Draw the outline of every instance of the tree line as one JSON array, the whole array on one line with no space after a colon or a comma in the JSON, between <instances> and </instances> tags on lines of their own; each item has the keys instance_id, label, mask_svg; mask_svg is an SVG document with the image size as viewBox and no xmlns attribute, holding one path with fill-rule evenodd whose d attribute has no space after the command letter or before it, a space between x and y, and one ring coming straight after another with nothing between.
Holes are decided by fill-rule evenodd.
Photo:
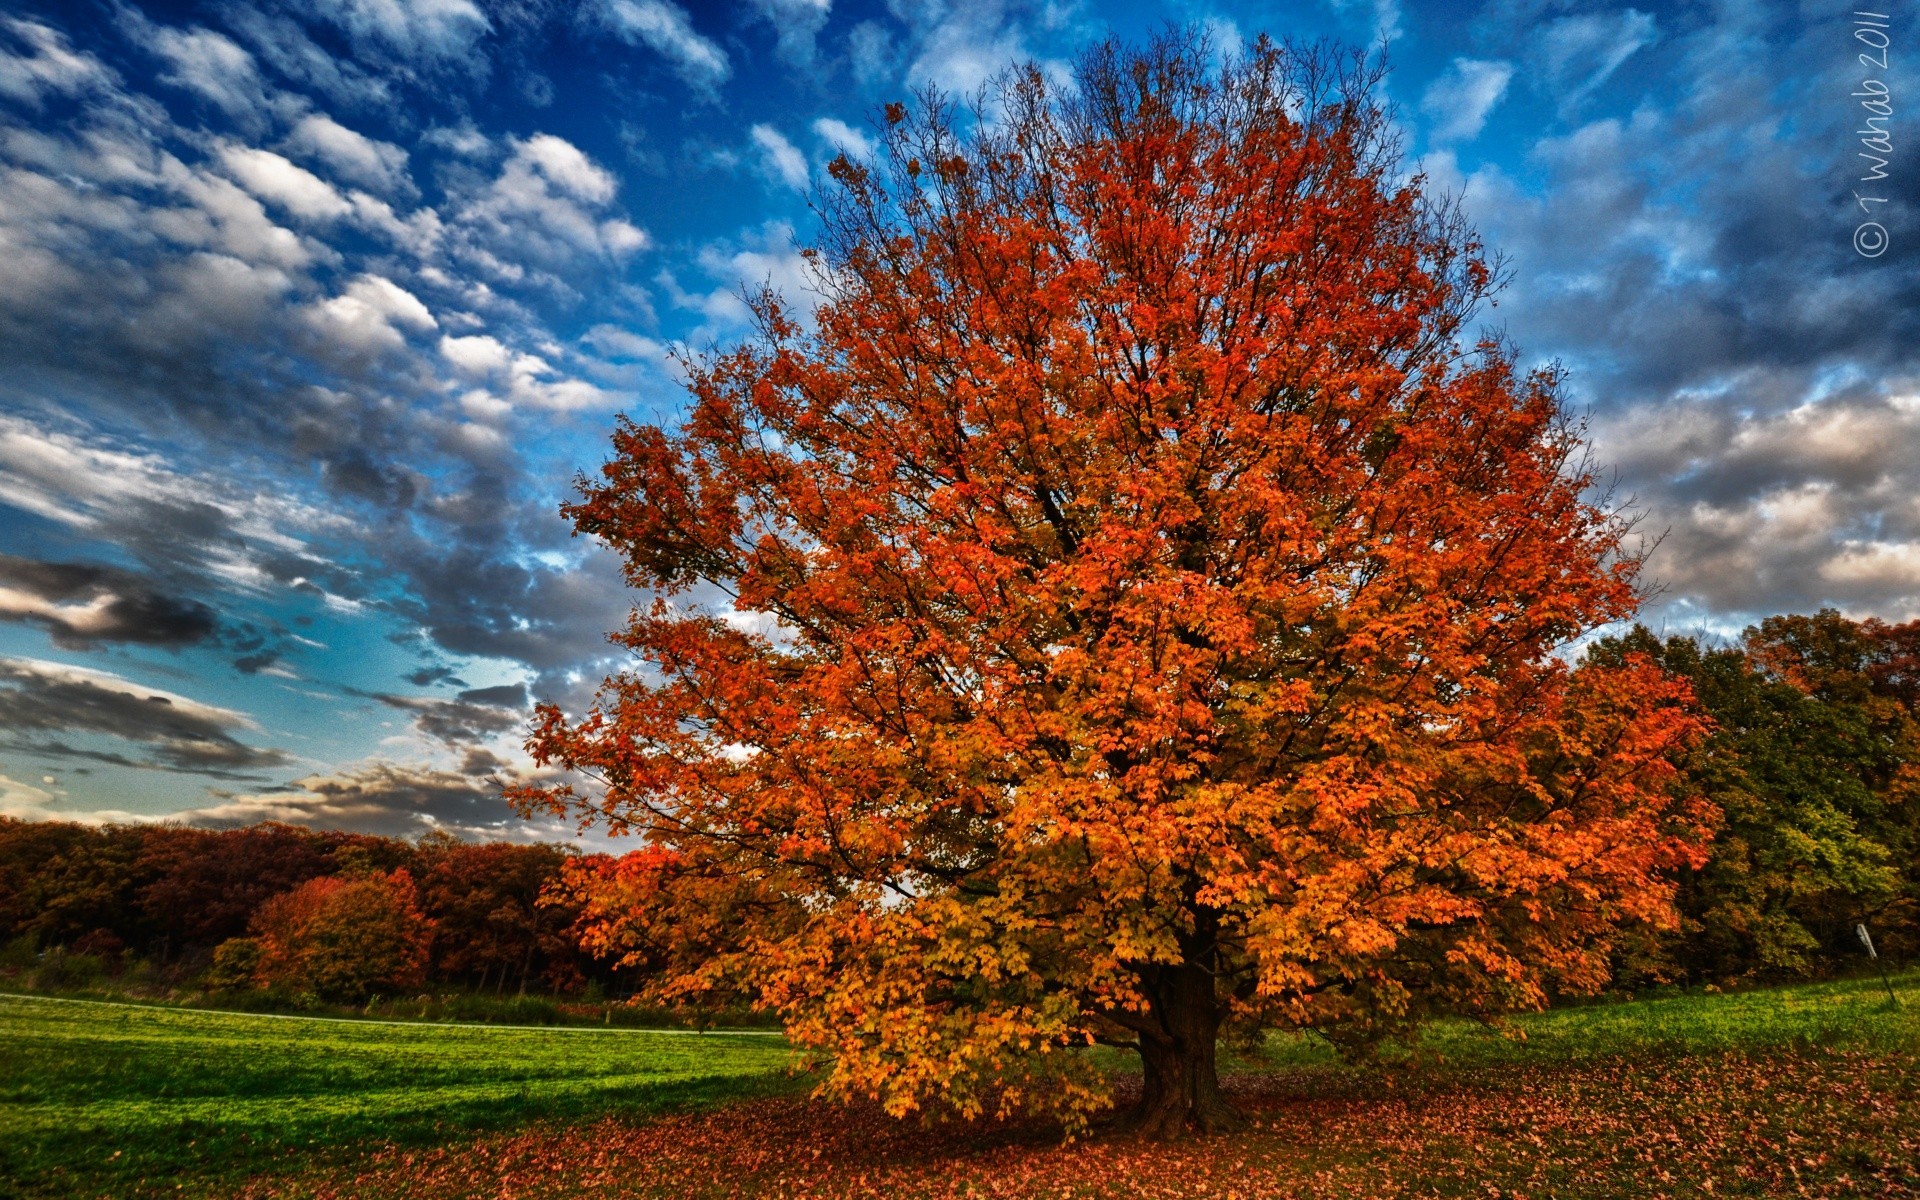
<instances>
[{"instance_id":1,"label":"tree line","mask_svg":"<svg viewBox=\"0 0 1920 1200\"><path fill-rule=\"evenodd\" d=\"M275 988L343 1002L433 986L491 993L578 994L593 980L610 987L617 941L583 946L579 917L592 881L618 871L619 861L546 844L468 843L440 833L415 841L270 823L225 831L156 825L92 826L0 819L0 939L21 950L92 955L113 965L137 958L214 989ZM1920 947L1920 621L1896 625L1826 612L1768 618L1731 644L1637 628L1589 647L1581 671L1645 655L1688 683L1713 732L1678 764L1689 784L1717 808L1716 832L1704 865L1677 870L1679 928L1645 931L1616 955L1616 977L1628 987L1668 981L1696 985L1822 977L1856 966L1864 953L1854 927L1869 925L1883 954L1907 962Z\"/></svg>"},{"instance_id":2,"label":"tree line","mask_svg":"<svg viewBox=\"0 0 1920 1200\"><path fill-rule=\"evenodd\" d=\"M90 826L0 819L0 936L16 965L50 953L91 957L117 973L136 960L167 980L227 991L259 989L343 1003L431 988L498 994L569 994L612 982L608 967L583 951L572 927L578 912L554 888L574 853L549 844L473 843L436 833L415 841L270 823L222 831L163 825Z\"/></svg>"}]
</instances>

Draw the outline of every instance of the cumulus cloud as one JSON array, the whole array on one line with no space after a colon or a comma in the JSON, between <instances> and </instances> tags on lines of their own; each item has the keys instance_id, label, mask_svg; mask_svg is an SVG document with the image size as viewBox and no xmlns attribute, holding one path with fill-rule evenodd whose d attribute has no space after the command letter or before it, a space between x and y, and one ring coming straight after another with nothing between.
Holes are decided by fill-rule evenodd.
<instances>
[{"instance_id":1,"label":"cumulus cloud","mask_svg":"<svg viewBox=\"0 0 1920 1200\"><path fill-rule=\"evenodd\" d=\"M312 113L302 118L287 137L286 145L293 153L322 164L337 178L384 195L411 195L415 190L408 172L409 153L397 145L368 137L341 124L325 114Z\"/></svg>"},{"instance_id":2,"label":"cumulus cloud","mask_svg":"<svg viewBox=\"0 0 1920 1200\"><path fill-rule=\"evenodd\" d=\"M345 33L359 58L375 57L403 66L432 70L452 66L483 72L486 63L476 53L477 43L492 30L492 23L472 0L294 0L296 9Z\"/></svg>"},{"instance_id":3,"label":"cumulus cloud","mask_svg":"<svg viewBox=\"0 0 1920 1200\"><path fill-rule=\"evenodd\" d=\"M573 463L539 442L556 426L549 413L613 407L623 341L552 335L542 319L604 280L615 281L649 239L619 207L619 179L579 148L553 135L493 138L445 112L413 152L434 156L434 200L422 205L400 136L415 118L392 109L411 72L461 66L422 43L412 66L398 62L406 40L367 26L357 36L375 53L352 62L324 54L291 18L233 5L217 12L227 32L166 26L121 9L116 28L147 54L149 96L43 26L0 25L0 236L9 275L0 303L0 501L8 524L116 566L50 562L14 543L18 561L0 560L0 619L34 623L64 647L194 645L224 652L240 672L276 673L301 640L276 619L349 621L356 637L406 636L427 660L523 665L544 696L566 695L610 653L603 635L623 620L630 598L610 555L570 541L552 506ZM86 725L12 732L21 753L221 777L281 763L239 725L165 738L144 725L113 731ZM503 726L503 698L482 690L416 716L420 735ZM100 680L14 679L13 724L51 721L54 683L105 711ZM493 769L498 757L477 743L457 751L461 770ZM35 124L29 114L63 96L58 119ZM360 21L371 8L349 4L341 21Z\"/></svg>"},{"instance_id":4,"label":"cumulus cloud","mask_svg":"<svg viewBox=\"0 0 1920 1200\"><path fill-rule=\"evenodd\" d=\"M1469 141L1478 136L1490 114L1506 94L1514 69L1510 62L1462 58L1454 59L1448 70L1433 82L1424 94L1420 108L1433 122L1429 135L1431 141L1438 143Z\"/></svg>"},{"instance_id":5,"label":"cumulus cloud","mask_svg":"<svg viewBox=\"0 0 1920 1200\"><path fill-rule=\"evenodd\" d=\"M1920 383L1886 394L1867 388L1805 402L1779 413L1746 417L1708 397L1682 396L1669 404L1631 408L1596 425L1596 444L1602 455L1630 465L1637 501L1649 514L1670 524L1649 568L1658 580L1693 607L1737 615L1833 607L1901 619L1920 616L1920 429Z\"/></svg>"},{"instance_id":6,"label":"cumulus cloud","mask_svg":"<svg viewBox=\"0 0 1920 1200\"><path fill-rule=\"evenodd\" d=\"M338 568L310 551L311 536L345 532L348 522L298 499L242 479L221 480L177 472L163 457L118 442L45 427L22 418L0 414L0 502L101 542L122 547L159 579L176 583L216 579L231 588L258 589L279 578L315 575L339 580Z\"/></svg>"},{"instance_id":7,"label":"cumulus cloud","mask_svg":"<svg viewBox=\"0 0 1920 1200\"><path fill-rule=\"evenodd\" d=\"M1555 19L1539 34L1538 53L1542 80L1558 99L1563 111L1574 109L1597 89L1635 53L1659 38L1657 23L1651 14L1632 8L1617 11L1571 15Z\"/></svg>"},{"instance_id":8,"label":"cumulus cloud","mask_svg":"<svg viewBox=\"0 0 1920 1200\"><path fill-rule=\"evenodd\" d=\"M761 170L771 178L794 190L804 192L809 185L809 169L804 155L779 131L767 124L755 124L750 131L753 142L758 151Z\"/></svg>"},{"instance_id":9,"label":"cumulus cloud","mask_svg":"<svg viewBox=\"0 0 1920 1200\"><path fill-rule=\"evenodd\" d=\"M130 38L164 63L159 81L199 96L244 129L255 130L264 127L270 110L265 86L253 55L226 35L199 26L185 29L153 23L134 10L121 8L119 13Z\"/></svg>"},{"instance_id":10,"label":"cumulus cloud","mask_svg":"<svg viewBox=\"0 0 1920 1200\"><path fill-rule=\"evenodd\" d=\"M667 0L600 0L591 11L601 27L630 44L643 45L667 59L681 79L696 90L710 94L731 77L732 69L728 55L718 44L695 30L685 10Z\"/></svg>"},{"instance_id":11,"label":"cumulus cloud","mask_svg":"<svg viewBox=\"0 0 1920 1200\"><path fill-rule=\"evenodd\" d=\"M229 144L221 150L221 158L228 173L254 196L277 206L294 216L309 221L335 219L351 214L353 206L340 192L314 174L271 151Z\"/></svg>"},{"instance_id":12,"label":"cumulus cloud","mask_svg":"<svg viewBox=\"0 0 1920 1200\"><path fill-rule=\"evenodd\" d=\"M92 54L74 51L64 34L40 22L17 18L5 18L0 24L13 46L0 42L0 95L37 109L49 95L73 95L115 83L115 75Z\"/></svg>"},{"instance_id":13,"label":"cumulus cloud","mask_svg":"<svg viewBox=\"0 0 1920 1200\"><path fill-rule=\"evenodd\" d=\"M426 306L410 292L380 275L366 274L351 281L340 295L317 303L306 311L309 324L329 345L351 356L366 357L405 350L407 333L426 333L438 329L438 323Z\"/></svg>"},{"instance_id":14,"label":"cumulus cloud","mask_svg":"<svg viewBox=\"0 0 1920 1200\"><path fill-rule=\"evenodd\" d=\"M0 553L0 619L29 621L45 626L58 646L80 650L104 641L179 647L211 640L218 628L217 614L199 601L167 594L132 572L95 564L48 562Z\"/></svg>"},{"instance_id":15,"label":"cumulus cloud","mask_svg":"<svg viewBox=\"0 0 1920 1200\"><path fill-rule=\"evenodd\" d=\"M440 354L459 371L466 375L480 377L505 370L513 363L514 353L493 336L480 334L465 336L444 336L439 343Z\"/></svg>"},{"instance_id":16,"label":"cumulus cloud","mask_svg":"<svg viewBox=\"0 0 1920 1200\"><path fill-rule=\"evenodd\" d=\"M540 134L516 142L495 179L463 206L456 219L467 234L469 253L478 264L510 282L525 279L529 269L550 272L567 270L583 256L617 261L646 248L650 240L645 232L610 210L618 188L615 177L572 144L554 135Z\"/></svg>"},{"instance_id":17,"label":"cumulus cloud","mask_svg":"<svg viewBox=\"0 0 1920 1200\"><path fill-rule=\"evenodd\" d=\"M818 138L829 146L835 154L843 155L856 161L866 161L873 158L875 151L874 143L866 134L846 123L834 118L818 118L810 126Z\"/></svg>"},{"instance_id":18,"label":"cumulus cloud","mask_svg":"<svg viewBox=\"0 0 1920 1200\"><path fill-rule=\"evenodd\" d=\"M291 760L282 750L256 747L240 740L237 733L258 730L249 716L134 682L110 673L41 660L0 658L0 734L8 748L47 757L88 759L113 764L241 779L260 769L284 765ZM91 744L127 745L132 753ZM89 744L76 745L65 739L82 735Z\"/></svg>"},{"instance_id":19,"label":"cumulus cloud","mask_svg":"<svg viewBox=\"0 0 1920 1200\"><path fill-rule=\"evenodd\" d=\"M606 405L609 394L588 381L561 374L542 356L513 350L491 335L443 336L439 348L442 357L462 376L487 383L490 387L463 392L461 406L476 419L493 420L516 408L525 406L554 411L569 411Z\"/></svg>"},{"instance_id":20,"label":"cumulus cloud","mask_svg":"<svg viewBox=\"0 0 1920 1200\"><path fill-rule=\"evenodd\" d=\"M524 683L461 691L454 699L402 696L384 693L372 694L372 698L387 706L413 715L415 730L449 748L463 753L482 748L500 735L523 727L530 700Z\"/></svg>"},{"instance_id":21,"label":"cumulus cloud","mask_svg":"<svg viewBox=\"0 0 1920 1200\"><path fill-rule=\"evenodd\" d=\"M1599 460L1664 541L1649 567L1672 611L1729 623L1825 604L1892 617L1918 615L1910 462L1920 461L1920 432L1910 415L1920 358L1920 248L1899 243L1879 260L1859 259L1845 238L1859 218L1841 181L1858 172L1844 161L1855 116L1821 98L1848 89L1801 65L1820 60L1825 32L1814 26L1769 41L1736 14L1658 40L1660 89L1610 113L1537 139L1520 174L1489 165L1463 175L1449 150L1431 152L1422 165L1436 185L1458 192L1489 244L1510 255L1514 281L1496 314L1525 352L1566 364L1569 402L1590 412ZM1547 50L1560 104L1654 40L1652 21L1629 11L1558 29ZM1911 185L1894 194L1911 204Z\"/></svg>"},{"instance_id":22,"label":"cumulus cloud","mask_svg":"<svg viewBox=\"0 0 1920 1200\"><path fill-rule=\"evenodd\" d=\"M221 803L176 814L176 819L203 826L226 827L276 821L326 828L338 828L409 838L438 829L474 837L519 837L529 839L554 833L519 820L502 799L500 780L430 766L374 762L340 773L303 777L286 790L228 797Z\"/></svg>"},{"instance_id":23,"label":"cumulus cloud","mask_svg":"<svg viewBox=\"0 0 1920 1200\"><path fill-rule=\"evenodd\" d=\"M792 66L809 71L815 66L818 55L816 39L826 23L831 10L832 0L751 0L752 9L776 34L776 54Z\"/></svg>"}]
</instances>

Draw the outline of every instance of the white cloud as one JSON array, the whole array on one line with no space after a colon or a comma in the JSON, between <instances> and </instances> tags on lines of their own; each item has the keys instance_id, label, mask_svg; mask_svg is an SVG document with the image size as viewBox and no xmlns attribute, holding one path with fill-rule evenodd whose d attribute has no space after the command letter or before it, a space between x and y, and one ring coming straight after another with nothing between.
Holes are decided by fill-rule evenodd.
<instances>
[{"instance_id":1,"label":"white cloud","mask_svg":"<svg viewBox=\"0 0 1920 1200\"><path fill-rule=\"evenodd\" d=\"M856 161L867 161L872 159L875 149L873 141L859 130L844 122L834 118L818 118L812 124L813 132L836 152Z\"/></svg>"},{"instance_id":2,"label":"white cloud","mask_svg":"<svg viewBox=\"0 0 1920 1200\"><path fill-rule=\"evenodd\" d=\"M830 13L832 0L751 0L752 6L761 18L772 27L776 35L776 52L785 62L802 69L812 68L818 55L816 37L824 27Z\"/></svg>"},{"instance_id":3,"label":"white cloud","mask_svg":"<svg viewBox=\"0 0 1920 1200\"><path fill-rule=\"evenodd\" d=\"M704 292L687 291L673 275L664 271L656 278L675 307L702 315L702 324L686 336L688 341L697 342L733 335L750 322L751 314L740 297L769 285L792 307L792 315L807 320L820 298L813 279L811 264L800 255L791 224L773 220L755 230L747 230L737 242L716 242L702 248L697 258L701 270L717 284Z\"/></svg>"},{"instance_id":4,"label":"white cloud","mask_svg":"<svg viewBox=\"0 0 1920 1200\"><path fill-rule=\"evenodd\" d=\"M1012 63L1030 58L1021 24L1009 14L1005 0L987 0L950 6L936 1L919 7L912 15L919 50L906 74L913 83L931 83L957 94L970 94Z\"/></svg>"},{"instance_id":5,"label":"white cloud","mask_svg":"<svg viewBox=\"0 0 1920 1200\"><path fill-rule=\"evenodd\" d=\"M256 56L296 85L339 104L361 109L376 109L393 104L393 90L389 80L371 74L363 64L319 46L296 19L279 11L269 13L250 5L226 4L219 9L222 25L246 41Z\"/></svg>"},{"instance_id":6,"label":"white cloud","mask_svg":"<svg viewBox=\"0 0 1920 1200\"><path fill-rule=\"evenodd\" d=\"M756 124L751 129L752 140L759 150L762 170L771 177L793 189L804 192L809 184L809 169L804 155L779 131L766 124Z\"/></svg>"},{"instance_id":7,"label":"white cloud","mask_svg":"<svg viewBox=\"0 0 1920 1200\"><path fill-rule=\"evenodd\" d=\"M667 362L667 349L660 341L608 324L592 327L582 338L582 342L608 358L663 363Z\"/></svg>"},{"instance_id":8,"label":"white cloud","mask_svg":"<svg viewBox=\"0 0 1920 1200\"><path fill-rule=\"evenodd\" d=\"M470 61L480 39L493 29L490 21L472 0L300 0L308 13L345 31L362 55L369 51L385 52L405 63L432 67L463 62L478 67L478 61Z\"/></svg>"},{"instance_id":9,"label":"white cloud","mask_svg":"<svg viewBox=\"0 0 1920 1200\"><path fill-rule=\"evenodd\" d=\"M1559 17L1537 34L1542 75L1559 102L1563 112L1571 111L1603 83L1639 49L1659 39L1655 18L1647 12L1631 8L1620 11Z\"/></svg>"},{"instance_id":10,"label":"white cloud","mask_svg":"<svg viewBox=\"0 0 1920 1200\"><path fill-rule=\"evenodd\" d=\"M443 336L439 345L441 356L465 374L483 376L494 371L504 370L512 360L512 353L503 343L488 335Z\"/></svg>"},{"instance_id":11,"label":"white cloud","mask_svg":"<svg viewBox=\"0 0 1920 1200\"><path fill-rule=\"evenodd\" d=\"M610 397L591 383L561 375L543 356L515 351L489 334L444 337L438 346L442 357L466 378L489 381L493 390L482 388L469 390L460 397L461 408L471 419L487 422L499 421L516 408L527 407L549 411L572 411L606 406Z\"/></svg>"},{"instance_id":12,"label":"white cloud","mask_svg":"<svg viewBox=\"0 0 1920 1200\"><path fill-rule=\"evenodd\" d=\"M1370 42L1389 42L1398 38L1402 32L1402 14L1398 0L1329 0L1336 11L1345 12L1365 5L1372 19L1366 40Z\"/></svg>"},{"instance_id":13,"label":"white cloud","mask_svg":"<svg viewBox=\"0 0 1920 1200\"><path fill-rule=\"evenodd\" d=\"M154 24L131 10L122 10L128 30L133 39L168 65L157 76L162 82L192 92L211 103L244 128L257 129L263 126L270 111L266 91L252 54L224 34L198 27L184 29Z\"/></svg>"},{"instance_id":14,"label":"white cloud","mask_svg":"<svg viewBox=\"0 0 1920 1200\"><path fill-rule=\"evenodd\" d=\"M16 18L5 18L0 25L31 53L24 56L0 45L0 95L37 108L47 94L70 95L110 85L115 81L115 75L90 53L75 53L62 33L40 22Z\"/></svg>"},{"instance_id":15,"label":"white cloud","mask_svg":"<svg viewBox=\"0 0 1920 1200\"><path fill-rule=\"evenodd\" d=\"M541 134L511 143L514 149L491 184L461 208L458 220L467 231L469 252L481 267L513 283L523 279L529 266L551 272L566 270L583 254L617 261L646 248L651 242L646 232L621 217L608 213L619 184L614 176L562 138ZM558 275L551 282L565 286Z\"/></svg>"},{"instance_id":16,"label":"white cloud","mask_svg":"<svg viewBox=\"0 0 1920 1200\"><path fill-rule=\"evenodd\" d=\"M891 34L878 22L868 20L856 24L847 37L849 59L856 82L864 87L892 78L897 66Z\"/></svg>"},{"instance_id":17,"label":"white cloud","mask_svg":"<svg viewBox=\"0 0 1920 1200\"><path fill-rule=\"evenodd\" d=\"M406 345L405 331L424 333L438 328L436 320L419 298L380 275L365 274L352 281L341 295L318 303L307 310L309 324L333 346L358 357L402 350Z\"/></svg>"},{"instance_id":18,"label":"white cloud","mask_svg":"<svg viewBox=\"0 0 1920 1200\"><path fill-rule=\"evenodd\" d=\"M601 222L599 229L603 246L616 257L624 257L644 249L651 244L650 235L644 230L623 219L609 219Z\"/></svg>"},{"instance_id":19,"label":"white cloud","mask_svg":"<svg viewBox=\"0 0 1920 1200\"><path fill-rule=\"evenodd\" d=\"M268 266L285 270L304 268L313 262L321 250L270 219L258 199L223 177L184 169L175 174L172 181L190 206L151 209L147 219L154 229L179 245L224 253L252 266Z\"/></svg>"},{"instance_id":20,"label":"white cloud","mask_svg":"<svg viewBox=\"0 0 1920 1200\"><path fill-rule=\"evenodd\" d=\"M1430 85L1421 102L1421 110L1434 120L1429 139L1436 143L1469 141L1478 136L1490 114L1504 97L1514 72L1513 64L1503 61L1478 60L1463 57L1454 59L1449 69Z\"/></svg>"},{"instance_id":21,"label":"white cloud","mask_svg":"<svg viewBox=\"0 0 1920 1200\"><path fill-rule=\"evenodd\" d=\"M255 196L276 205L292 215L311 221L339 219L353 213L354 205L329 184L312 173L271 151L228 144L221 149L220 158L229 175Z\"/></svg>"},{"instance_id":22,"label":"white cloud","mask_svg":"<svg viewBox=\"0 0 1920 1200\"><path fill-rule=\"evenodd\" d=\"M694 30L686 11L667 0L600 0L596 11L600 24L630 44L644 45L670 60L680 78L695 89L710 93L731 76L731 64L725 51L716 43Z\"/></svg>"},{"instance_id":23,"label":"white cloud","mask_svg":"<svg viewBox=\"0 0 1920 1200\"><path fill-rule=\"evenodd\" d=\"M399 146L367 137L322 114L309 114L297 124L287 139L287 147L295 153L325 164L336 177L381 194L413 194L413 184L407 172L409 154Z\"/></svg>"},{"instance_id":24,"label":"white cloud","mask_svg":"<svg viewBox=\"0 0 1920 1200\"><path fill-rule=\"evenodd\" d=\"M279 492L250 489L240 481L179 473L161 456L114 441L43 427L19 417L0 415L0 502L85 534L108 539L139 533L141 556L203 569L242 589L259 592L272 582L262 560L310 557L303 534L346 529L348 522ZM174 512L192 519L167 520Z\"/></svg>"},{"instance_id":25,"label":"white cloud","mask_svg":"<svg viewBox=\"0 0 1920 1200\"><path fill-rule=\"evenodd\" d=\"M552 411L574 411L606 406L609 396L601 389L583 380L564 377L555 378L557 372L546 360L536 355L517 354L508 370L506 398L511 403Z\"/></svg>"},{"instance_id":26,"label":"white cloud","mask_svg":"<svg viewBox=\"0 0 1920 1200\"><path fill-rule=\"evenodd\" d=\"M42 787L12 779L0 773L0 816L28 820L68 819L55 808L58 802L56 796ZM103 822L112 818L101 818Z\"/></svg>"},{"instance_id":27,"label":"white cloud","mask_svg":"<svg viewBox=\"0 0 1920 1200\"><path fill-rule=\"evenodd\" d=\"M477 159L488 156L493 149L493 142L467 118L453 126L435 126L420 136L421 143L439 147L464 158Z\"/></svg>"},{"instance_id":28,"label":"white cloud","mask_svg":"<svg viewBox=\"0 0 1920 1200\"><path fill-rule=\"evenodd\" d=\"M618 186L613 174L592 162L585 153L563 139L549 134L537 134L519 144L511 168L527 165L535 169L562 192L590 204L604 204L613 198Z\"/></svg>"}]
</instances>

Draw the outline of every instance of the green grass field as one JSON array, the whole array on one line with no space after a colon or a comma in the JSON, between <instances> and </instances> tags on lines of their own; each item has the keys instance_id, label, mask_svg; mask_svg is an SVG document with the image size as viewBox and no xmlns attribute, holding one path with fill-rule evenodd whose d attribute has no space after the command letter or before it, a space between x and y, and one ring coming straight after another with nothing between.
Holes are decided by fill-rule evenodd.
<instances>
[{"instance_id":1,"label":"green grass field","mask_svg":"<svg viewBox=\"0 0 1920 1200\"><path fill-rule=\"evenodd\" d=\"M778 1036L553 1028L536 1029L290 1018L0 995L0 1196L121 1196L146 1188L212 1194L247 1172L374 1144L422 1144L538 1119L571 1120L683 1107L785 1087L788 1051Z\"/></svg>"},{"instance_id":2,"label":"green grass field","mask_svg":"<svg viewBox=\"0 0 1920 1200\"><path fill-rule=\"evenodd\" d=\"M744 1167L775 1172L791 1156L794 1175L766 1175L768 1194L802 1194L795 1179L830 1183L843 1173L816 1171L821 1147L841 1138L847 1179L887 1179L897 1195L920 1195L917 1170L1009 1180L1005 1145L948 1131L935 1138L798 1099L782 1040L768 1035L450 1026L289 1018L0 996L0 1194L39 1197L234 1194L249 1175L255 1194L584 1196L694 1194ZM1412 1186L1414 1194L1469 1195L1488 1179L1573 1181L1555 1195L1608 1195L1644 1168L1619 1148L1651 1137L1656 1168L1665 1136L1708 1147L1718 1123L1733 1120L1764 1148L1802 1135L1825 1155L1863 1103L1876 1109L1850 1160L1820 1158L1829 1183L1859 1173L1920 1185L1896 1160L1920 1143L1915 1053L1920 1052L1920 972L1896 978L1903 1006L1890 1006L1877 979L1709 996L1696 993L1527 1015L1498 1030L1458 1021L1431 1026L1419 1045L1364 1068L1340 1064L1307 1038L1275 1038L1267 1061L1238 1076L1261 1123L1240 1141L1219 1144L1215 1157L1246 1156L1282 1194L1323 1195L1315 1179L1352 1177L1358 1189ZM1069 1194L1133 1195L1129 1184L1093 1185L1084 1171L1113 1151L1092 1146L1084 1163L1044 1131L1026 1135L1019 1170L1077 1180ZM1562 1129L1558 1141L1487 1147L1524 1112ZM607 1153L632 1159L599 1184L567 1174L570 1163ZM659 1114L778 1094L713 1117L674 1117L685 1133L652 1124ZM533 1163L521 1184L509 1183L515 1154ZM1754 1158L1732 1141L1729 1171ZM679 1183L644 1183L674 1163ZM1840 1183L1807 1194L1853 1195Z\"/></svg>"}]
</instances>

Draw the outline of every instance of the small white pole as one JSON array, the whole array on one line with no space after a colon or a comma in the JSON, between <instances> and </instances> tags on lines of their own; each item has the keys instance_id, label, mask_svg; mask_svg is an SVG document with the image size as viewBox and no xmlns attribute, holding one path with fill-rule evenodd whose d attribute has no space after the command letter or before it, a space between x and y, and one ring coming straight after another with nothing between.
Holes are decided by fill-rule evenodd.
<instances>
[{"instance_id":1,"label":"small white pole","mask_svg":"<svg viewBox=\"0 0 1920 1200\"><path fill-rule=\"evenodd\" d=\"M1859 922L1856 926L1856 934L1869 955L1879 968L1890 1002L1897 1007L1900 1003L1891 986L1884 964L1879 959L1867 925Z\"/></svg>"}]
</instances>

